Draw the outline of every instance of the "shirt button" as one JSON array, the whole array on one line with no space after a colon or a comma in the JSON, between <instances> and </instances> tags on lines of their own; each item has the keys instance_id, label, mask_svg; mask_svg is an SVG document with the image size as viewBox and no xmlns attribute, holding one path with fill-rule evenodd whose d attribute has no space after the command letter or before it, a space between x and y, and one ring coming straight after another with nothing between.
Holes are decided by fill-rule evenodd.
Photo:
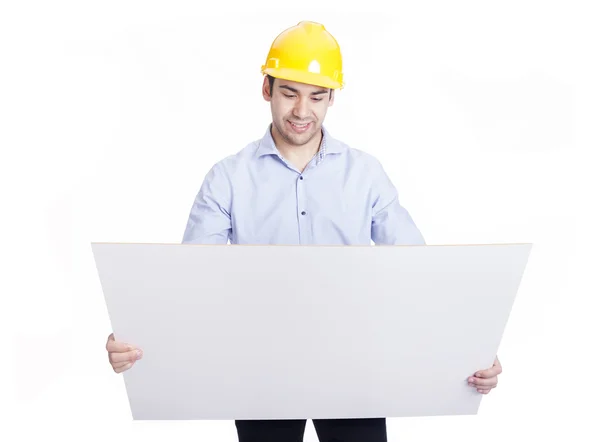
<instances>
[{"instance_id":1,"label":"shirt button","mask_svg":"<svg viewBox=\"0 0 600 442\"><path fill-rule=\"evenodd\" d=\"M301 215L306 215L306 213L307 212L303 211L302 210Z\"/></svg>"},{"instance_id":2,"label":"shirt button","mask_svg":"<svg viewBox=\"0 0 600 442\"><path fill-rule=\"evenodd\" d=\"M303 180L304 179L303 176L300 176L300 180Z\"/></svg>"}]
</instances>

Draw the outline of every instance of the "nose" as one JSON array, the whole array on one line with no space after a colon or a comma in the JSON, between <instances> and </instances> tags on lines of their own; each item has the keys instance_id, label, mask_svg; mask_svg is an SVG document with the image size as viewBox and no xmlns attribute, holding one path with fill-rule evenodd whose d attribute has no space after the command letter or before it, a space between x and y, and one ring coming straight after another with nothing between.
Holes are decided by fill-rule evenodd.
<instances>
[{"instance_id":1,"label":"nose","mask_svg":"<svg viewBox=\"0 0 600 442\"><path fill-rule=\"evenodd\" d=\"M293 114L296 118L297 118L302 121L310 116L310 112L307 100L306 98L301 98L303 99L297 100L295 107L294 105Z\"/></svg>"}]
</instances>

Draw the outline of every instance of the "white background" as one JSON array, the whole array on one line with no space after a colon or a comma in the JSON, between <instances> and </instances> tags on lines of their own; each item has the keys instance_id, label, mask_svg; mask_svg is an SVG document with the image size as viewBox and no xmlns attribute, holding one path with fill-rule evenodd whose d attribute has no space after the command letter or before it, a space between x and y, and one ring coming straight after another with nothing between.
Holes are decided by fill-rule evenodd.
<instances>
[{"instance_id":1,"label":"white background","mask_svg":"<svg viewBox=\"0 0 600 442\"><path fill-rule=\"evenodd\" d=\"M211 165L261 136L270 120L269 105L262 100L260 69L273 38L284 29L306 19L323 22L342 46L346 84L325 120L332 135L379 158L399 190L402 204L409 210L429 244L533 242L534 247L499 353L504 369L498 388L484 398L479 416L388 420L390 441L505 441L518 436L528 440L598 440L598 284L598 161L600 109L599 16L588 2L508 1L396 2L385 5L370 1L363 5L346 2L275 2L264 0L220 6L198 2L114 1L3 2L0 11L0 91L1 325L2 329L0 439L10 441L38 440L55 434L61 440L236 441L234 422L132 422L122 377L111 372L104 346L111 329L90 248L91 241L180 242L194 196ZM316 441L314 428L308 423L305 441Z\"/></svg>"}]
</instances>

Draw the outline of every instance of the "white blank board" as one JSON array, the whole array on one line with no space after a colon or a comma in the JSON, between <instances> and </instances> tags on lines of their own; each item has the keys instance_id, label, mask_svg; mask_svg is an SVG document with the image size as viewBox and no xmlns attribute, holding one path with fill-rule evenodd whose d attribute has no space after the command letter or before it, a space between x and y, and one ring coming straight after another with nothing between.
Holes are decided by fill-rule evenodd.
<instances>
[{"instance_id":1,"label":"white blank board","mask_svg":"<svg viewBox=\"0 0 600 442\"><path fill-rule=\"evenodd\" d=\"M483 396L467 384L467 378L478 370L492 366L528 259L532 244L425 246L296 246L91 243L115 338L142 347L145 356L123 375L134 419L297 419L463 415L476 414Z\"/></svg>"}]
</instances>

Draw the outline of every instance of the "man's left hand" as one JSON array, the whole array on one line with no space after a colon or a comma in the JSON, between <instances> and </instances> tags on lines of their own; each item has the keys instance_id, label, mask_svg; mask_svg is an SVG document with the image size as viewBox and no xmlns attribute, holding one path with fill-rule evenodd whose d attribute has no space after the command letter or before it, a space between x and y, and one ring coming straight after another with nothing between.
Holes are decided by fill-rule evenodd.
<instances>
[{"instance_id":1,"label":"man's left hand","mask_svg":"<svg viewBox=\"0 0 600 442\"><path fill-rule=\"evenodd\" d=\"M469 385L474 388L477 388L477 391L483 394L488 394L491 390L497 386L498 382L498 375L502 373L502 368L500 362L497 357L496 357L492 367L488 369L478 371L473 376L468 379Z\"/></svg>"}]
</instances>

